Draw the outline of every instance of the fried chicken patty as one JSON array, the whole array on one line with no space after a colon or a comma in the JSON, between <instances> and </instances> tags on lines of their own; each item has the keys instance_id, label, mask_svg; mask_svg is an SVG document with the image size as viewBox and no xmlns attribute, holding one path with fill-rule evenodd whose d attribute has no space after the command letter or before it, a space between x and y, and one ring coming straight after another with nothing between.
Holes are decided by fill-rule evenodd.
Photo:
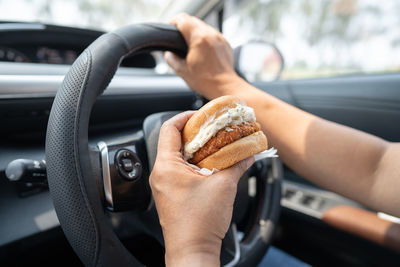
<instances>
[{"instance_id":1,"label":"fried chicken patty","mask_svg":"<svg viewBox=\"0 0 400 267\"><path fill-rule=\"evenodd\" d=\"M237 140L250 135L260 130L260 125L254 121L249 121L251 122L246 122L239 125L233 125L220 130L201 148L193 154L193 158L189 159L189 163L196 164L198 163L210 155L216 152L223 147Z\"/></svg>"}]
</instances>

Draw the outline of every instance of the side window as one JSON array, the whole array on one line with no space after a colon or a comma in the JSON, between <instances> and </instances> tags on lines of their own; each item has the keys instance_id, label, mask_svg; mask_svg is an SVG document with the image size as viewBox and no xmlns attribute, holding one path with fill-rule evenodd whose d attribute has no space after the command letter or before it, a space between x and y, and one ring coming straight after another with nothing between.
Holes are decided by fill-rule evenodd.
<instances>
[{"instance_id":1,"label":"side window","mask_svg":"<svg viewBox=\"0 0 400 267\"><path fill-rule=\"evenodd\" d=\"M234 0L225 0L223 28L223 33L234 47L250 40L263 40L275 44L282 53L285 62L285 66L280 79L299 79L319 77L330 77L339 75L385 73L400 72L400 1L394 0L378 1L356 0L324 0L320 1L302 0L293 1L287 0L250 0L246 1Z\"/></svg>"}]
</instances>

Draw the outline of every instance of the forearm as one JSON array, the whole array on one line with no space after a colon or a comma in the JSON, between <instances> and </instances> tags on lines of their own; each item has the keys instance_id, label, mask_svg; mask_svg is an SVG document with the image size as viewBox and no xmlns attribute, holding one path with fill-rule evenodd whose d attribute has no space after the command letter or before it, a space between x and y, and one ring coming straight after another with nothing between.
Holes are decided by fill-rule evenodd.
<instances>
[{"instance_id":1,"label":"forearm","mask_svg":"<svg viewBox=\"0 0 400 267\"><path fill-rule=\"evenodd\" d=\"M303 111L257 89L242 80L234 79L222 86L220 92L234 94L245 100L248 105L254 108L257 118L268 138L270 146L276 147L282 160L297 173L318 185L341 194L376 209L384 211L394 211L390 207L396 197L392 194L382 194L385 190L384 186L388 186L387 180L392 177L380 177L379 166L388 147L389 143L379 138L363 132L325 120Z\"/></svg>"}]
</instances>

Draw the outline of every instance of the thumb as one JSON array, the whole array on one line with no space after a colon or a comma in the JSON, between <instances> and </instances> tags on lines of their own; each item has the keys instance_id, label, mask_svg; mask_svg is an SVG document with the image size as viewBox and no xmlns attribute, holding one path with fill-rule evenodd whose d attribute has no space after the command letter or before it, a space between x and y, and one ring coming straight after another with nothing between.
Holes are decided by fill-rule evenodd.
<instances>
[{"instance_id":1,"label":"thumb","mask_svg":"<svg viewBox=\"0 0 400 267\"><path fill-rule=\"evenodd\" d=\"M171 52L167 51L164 56L165 60L170 67L179 75L182 75L185 71L187 66L186 64L186 60L176 55Z\"/></svg>"},{"instance_id":2,"label":"thumb","mask_svg":"<svg viewBox=\"0 0 400 267\"><path fill-rule=\"evenodd\" d=\"M225 177L229 177L229 179L234 179L237 183L247 169L251 167L255 160L253 156L252 156L237 163L229 168L228 168L217 173L217 175L220 175Z\"/></svg>"}]
</instances>

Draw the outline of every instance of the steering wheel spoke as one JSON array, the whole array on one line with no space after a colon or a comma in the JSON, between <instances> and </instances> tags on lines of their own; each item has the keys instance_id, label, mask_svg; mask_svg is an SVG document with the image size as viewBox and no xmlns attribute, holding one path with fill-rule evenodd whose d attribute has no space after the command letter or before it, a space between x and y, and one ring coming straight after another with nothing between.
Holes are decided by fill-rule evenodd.
<instances>
[{"instance_id":1,"label":"steering wheel spoke","mask_svg":"<svg viewBox=\"0 0 400 267\"><path fill-rule=\"evenodd\" d=\"M117 234L121 240L126 240L134 238L137 236L142 236L144 235L155 240L164 248L164 243L162 231L161 227L159 223L158 216L154 205L151 205L151 207L145 211L137 212L126 212L122 213L116 212L109 212L108 215L110 222L112 225L114 230Z\"/></svg>"},{"instance_id":2,"label":"steering wheel spoke","mask_svg":"<svg viewBox=\"0 0 400 267\"><path fill-rule=\"evenodd\" d=\"M107 209L111 211L125 211L132 210L143 211L147 209L150 202L151 194L148 183L149 172L146 162L146 152L144 146L143 131L137 131L136 133L125 136L121 136L108 141L99 141L97 145L101 168L101 177L104 194L104 204Z\"/></svg>"}]
</instances>

